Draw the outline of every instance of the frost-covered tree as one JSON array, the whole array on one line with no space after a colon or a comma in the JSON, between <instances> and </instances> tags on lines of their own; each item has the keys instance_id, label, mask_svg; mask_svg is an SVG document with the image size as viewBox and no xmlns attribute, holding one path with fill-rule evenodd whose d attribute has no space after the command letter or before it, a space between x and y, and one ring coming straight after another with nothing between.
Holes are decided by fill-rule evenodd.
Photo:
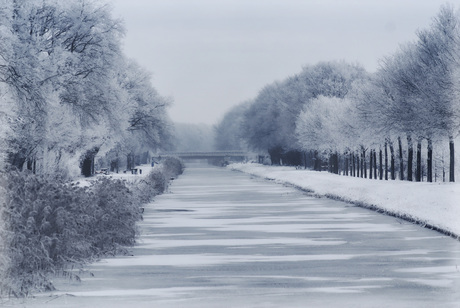
<instances>
[{"instance_id":1,"label":"frost-covered tree","mask_svg":"<svg viewBox=\"0 0 460 308\"><path fill-rule=\"evenodd\" d=\"M6 87L5 92L11 103L8 119L9 127L7 138L8 146L8 163L20 169L27 168L39 173L74 174L78 166L94 165L95 155L107 153L112 147L145 148L153 149L167 145L172 134L171 125L166 113L169 100L160 96L152 86L149 75L131 61L125 59L120 49L123 32L120 21L112 18L110 6L100 1L82 0L60 1L55 0L33 1L2 0L0 15L0 80Z\"/></svg>"},{"instance_id":2,"label":"frost-covered tree","mask_svg":"<svg viewBox=\"0 0 460 308\"><path fill-rule=\"evenodd\" d=\"M2 14L6 17L1 21L2 39L0 50L3 61L0 80L9 86L13 99L16 104L15 111L16 115L9 140L11 145L9 159L10 163L21 169L27 161L28 168L38 162L42 172L48 172L57 166L64 152L75 156L75 151L93 147L93 143L100 143L94 131L107 132L106 128L100 130L99 125L107 125L112 93L117 89L111 87L114 77L112 68L120 55L120 37L122 33L117 21L113 20L106 5L95 2L80 0L62 2L58 1L5 1Z\"/></svg>"},{"instance_id":3,"label":"frost-covered tree","mask_svg":"<svg viewBox=\"0 0 460 308\"><path fill-rule=\"evenodd\" d=\"M404 45L399 51L383 60L381 69L378 73L378 82L385 95L383 100L370 105L368 112L376 112L382 115L380 125L383 130L396 132L400 136L406 136L408 145L407 178L412 181L412 167L414 158L413 139L417 141L416 180L421 181L421 143L423 139L427 139L427 159L428 181L432 181L433 145L433 139L449 138L450 152L450 180L454 182L454 139L458 134L460 127L458 97L459 89L456 81L460 64L458 52L460 48L459 41L459 17L450 6L443 6L429 29L418 32L418 38L416 42ZM403 178L402 169L402 158L401 163L401 178Z\"/></svg>"},{"instance_id":4,"label":"frost-covered tree","mask_svg":"<svg viewBox=\"0 0 460 308\"><path fill-rule=\"evenodd\" d=\"M350 156L349 161L359 165L358 172L365 177L369 166L370 177L377 178L377 172L381 177L396 179L398 170L400 179L421 181L423 176L423 170L427 169L427 181L433 181L433 170L436 156L444 163L443 149L434 154L434 146L439 147L441 141L449 144L449 181L455 181L455 160L454 141L460 133L460 87L458 82L460 75L460 13L454 11L453 6L447 5L442 7L429 28L417 32L417 41L404 44L398 51L382 60L380 69L370 76L358 65L352 65L342 62L324 62L304 67L300 73L264 87L249 105L244 114L241 128L245 141L249 147L259 151L268 151L274 163L279 163L285 152L299 150L330 155L329 160L336 159L331 153L347 152ZM422 143L426 143L426 168L422 162ZM399 165L395 164L398 155Z\"/></svg>"},{"instance_id":5,"label":"frost-covered tree","mask_svg":"<svg viewBox=\"0 0 460 308\"><path fill-rule=\"evenodd\" d=\"M108 159L114 170L119 168L120 161L122 157L126 158L128 169L134 167L134 157L143 153L171 149L172 145L173 127L168 115L167 114L167 109L170 104L170 99L161 96L152 85L151 80L151 74L140 67L137 63L132 60L122 60L118 65L116 87L120 89L113 101L117 103L112 106L110 120L112 121L110 125L112 129L109 133L110 139L105 142L102 146L102 151L97 155L102 157L106 154Z\"/></svg>"},{"instance_id":6,"label":"frost-covered tree","mask_svg":"<svg viewBox=\"0 0 460 308\"><path fill-rule=\"evenodd\" d=\"M339 118L345 117L345 113L348 107L341 108L348 105L346 100L344 105L334 104L345 98L353 88L353 84L362 79L367 78L367 74L361 66L356 64L351 64L341 61L333 62L321 62L316 65L304 67L299 79L305 102L302 107L302 112L296 113L304 119L299 120L297 117L294 121L299 125L308 125L306 118L311 116L315 117L314 113L318 113L316 120L325 124L336 126L339 122ZM316 151L324 151L324 149L312 148L308 149L309 140L302 139L306 137L300 128L296 127L298 142L302 147L304 151L311 150ZM338 173L338 154L335 150L329 149L331 162L330 167L334 165L334 171ZM333 115L326 119L321 113L324 108ZM319 170L320 157L315 157L315 168ZM313 103L314 110L310 110L310 104ZM317 106L322 102L326 104L322 107ZM335 136L334 132L331 132L331 137ZM334 106L338 107L336 111L333 110ZM336 147L339 145L335 144L331 147Z\"/></svg>"},{"instance_id":7,"label":"frost-covered tree","mask_svg":"<svg viewBox=\"0 0 460 308\"><path fill-rule=\"evenodd\" d=\"M326 159L330 157L335 157L340 153L344 152L347 145L343 146L341 138L343 137L342 130L343 123L342 118L345 113L343 110L347 105L342 99L335 97L320 96L311 101L306 109L300 113L296 122L296 133L300 145L303 150L309 150L314 149L320 153L327 156ZM335 173L338 173L338 165L336 161L332 168ZM319 170L320 165L317 162L315 169ZM317 155L316 159L319 160L320 156Z\"/></svg>"},{"instance_id":8,"label":"frost-covered tree","mask_svg":"<svg viewBox=\"0 0 460 308\"><path fill-rule=\"evenodd\" d=\"M361 78L365 75L364 69L358 65L353 65L342 62L322 62L312 66L305 66L301 73L290 77L281 82L276 82L263 88L245 113L245 119L243 123L246 141L249 146L257 150L268 151L272 157L272 162L278 163L282 154L288 151L296 151L300 149L295 132L295 125L297 117L303 109L308 109L309 102L320 96L342 98L346 96L354 80Z\"/></svg>"},{"instance_id":9,"label":"frost-covered tree","mask_svg":"<svg viewBox=\"0 0 460 308\"><path fill-rule=\"evenodd\" d=\"M126 69L126 74L123 75L122 86L127 92L126 102L122 102L122 112L128 112L128 122L127 130L133 134L135 139L139 141L144 147L150 150L165 149L171 146L169 142L173 133L172 128L172 124L167 114L167 108L171 102L169 98L162 97L151 84L151 77L150 73L141 68L134 61L128 61Z\"/></svg>"},{"instance_id":10,"label":"frost-covered tree","mask_svg":"<svg viewBox=\"0 0 460 308\"><path fill-rule=\"evenodd\" d=\"M284 135L281 130L283 127L278 125L282 106L276 103L277 101L277 88L279 88L279 84L273 84L262 89L257 97L245 112L242 130L246 132L244 137L249 146L255 150L266 151L270 154L272 163L279 164L283 149L288 146L287 140L283 139Z\"/></svg>"},{"instance_id":11,"label":"frost-covered tree","mask_svg":"<svg viewBox=\"0 0 460 308\"><path fill-rule=\"evenodd\" d=\"M366 73L363 67L357 64L352 64L342 61L332 61L330 62L321 62L312 66L305 66L299 76L304 92L313 98L321 96L344 98L352 88L352 85L355 80L363 78L366 74Z\"/></svg>"},{"instance_id":12,"label":"frost-covered tree","mask_svg":"<svg viewBox=\"0 0 460 308\"><path fill-rule=\"evenodd\" d=\"M238 105L233 108L226 113L221 121L214 127L215 135L215 139L214 143L217 150L243 150L247 148L243 140L243 136L246 132L242 130L242 124L244 119L244 115L249 106L250 102L245 102Z\"/></svg>"},{"instance_id":13,"label":"frost-covered tree","mask_svg":"<svg viewBox=\"0 0 460 308\"><path fill-rule=\"evenodd\" d=\"M394 118L389 119L385 116L390 113L391 105L391 97L385 83L382 83L381 74L372 74L369 78L355 84L352 93L349 98L354 102L355 106L354 112L359 130L359 134L366 136L361 141L363 146L367 146L379 148L380 166L380 179L384 176L387 181L390 178L394 180L396 178L394 141L398 138L398 132L393 124Z\"/></svg>"},{"instance_id":14,"label":"frost-covered tree","mask_svg":"<svg viewBox=\"0 0 460 308\"><path fill-rule=\"evenodd\" d=\"M460 106L459 99L460 89L458 84L458 80L460 71L460 12L455 12L452 5L444 5L434 19L430 28L418 32L417 50L418 52L418 61L424 77L420 86L422 93L430 111L431 111L432 127L437 130L442 135L447 135L449 142L450 161L449 176L449 181L455 181L455 161L454 140L458 135L460 131Z\"/></svg>"}]
</instances>

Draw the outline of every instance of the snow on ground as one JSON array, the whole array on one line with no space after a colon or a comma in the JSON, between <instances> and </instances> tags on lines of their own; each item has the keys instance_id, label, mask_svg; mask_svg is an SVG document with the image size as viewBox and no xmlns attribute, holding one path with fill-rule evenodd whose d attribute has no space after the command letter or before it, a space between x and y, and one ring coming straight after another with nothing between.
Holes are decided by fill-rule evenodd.
<instances>
[{"instance_id":1,"label":"snow on ground","mask_svg":"<svg viewBox=\"0 0 460 308\"><path fill-rule=\"evenodd\" d=\"M96 174L95 177L86 178L82 177L75 181L74 181L78 186L83 187L88 187L92 185L94 180L98 177L107 177L115 179L119 179L124 180L129 183L133 183L142 178L146 176L153 170L162 166L157 163L154 168L147 164L143 164L145 165L135 166L138 170L138 174L133 174L130 172L124 172L120 171L119 173L111 172L108 175L104 174ZM143 170L140 174L139 170Z\"/></svg>"},{"instance_id":2,"label":"snow on ground","mask_svg":"<svg viewBox=\"0 0 460 308\"><path fill-rule=\"evenodd\" d=\"M357 204L366 207L375 208L397 216L439 229L460 239L460 183L419 183L395 180L385 181L364 179L308 170L299 170L293 167L268 166L252 163L247 164L231 164L229 168L272 180L292 185L311 192L316 195L334 198Z\"/></svg>"},{"instance_id":3,"label":"snow on ground","mask_svg":"<svg viewBox=\"0 0 460 308\"><path fill-rule=\"evenodd\" d=\"M135 181L140 178L143 177L147 176L150 172L152 170L158 168L162 165L156 164L154 168L147 164L142 165L134 167L138 170L138 174L133 174L129 171L116 173L114 172L110 172L108 176L115 179L123 179L129 181ZM96 176L106 176L108 175L99 174Z\"/></svg>"}]
</instances>

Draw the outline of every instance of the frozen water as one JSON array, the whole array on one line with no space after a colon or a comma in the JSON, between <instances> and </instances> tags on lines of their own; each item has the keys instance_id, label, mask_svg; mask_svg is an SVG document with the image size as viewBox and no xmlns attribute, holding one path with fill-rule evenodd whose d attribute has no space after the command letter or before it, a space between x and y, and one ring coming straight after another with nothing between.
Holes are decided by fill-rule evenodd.
<instances>
[{"instance_id":1,"label":"frozen water","mask_svg":"<svg viewBox=\"0 0 460 308\"><path fill-rule=\"evenodd\" d=\"M173 182L170 193L158 197L145 209L145 220L139 224L143 235L132 252L133 256L105 259L89 267L96 277L85 277L82 283L57 280L58 291L42 294L20 305L30 307L268 307L405 307L409 306L430 307L456 307L460 301L459 289L460 285L460 243L448 237L406 222L333 200L313 198L295 189L220 168L188 168L183 176Z\"/></svg>"}]
</instances>

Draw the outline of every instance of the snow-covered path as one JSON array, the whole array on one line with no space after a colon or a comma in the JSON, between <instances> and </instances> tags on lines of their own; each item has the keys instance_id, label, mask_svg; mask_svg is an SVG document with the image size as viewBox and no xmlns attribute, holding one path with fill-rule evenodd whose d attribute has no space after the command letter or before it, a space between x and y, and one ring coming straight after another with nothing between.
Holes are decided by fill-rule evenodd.
<instances>
[{"instance_id":1,"label":"snow-covered path","mask_svg":"<svg viewBox=\"0 0 460 308\"><path fill-rule=\"evenodd\" d=\"M89 267L95 277L85 277L82 283L59 282L57 292L42 295L21 304L26 307L436 307L460 307L460 243L448 237L397 219L333 200L312 198L293 188L219 168L192 166L171 187L171 193L160 196L146 209L144 220L140 225L143 234L138 245L133 250L133 256L103 260Z\"/></svg>"}]
</instances>

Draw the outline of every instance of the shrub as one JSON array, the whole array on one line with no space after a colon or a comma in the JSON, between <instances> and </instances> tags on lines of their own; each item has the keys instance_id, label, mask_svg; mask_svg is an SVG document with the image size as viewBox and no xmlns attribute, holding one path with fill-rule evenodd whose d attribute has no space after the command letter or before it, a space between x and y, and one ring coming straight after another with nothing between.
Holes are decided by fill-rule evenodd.
<instances>
[{"instance_id":1,"label":"shrub","mask_svg":"<svg viewBox=\"0 0 460 308\"><path fill-rule=\"evenodd\" d=\"M96 221L96 225L92 227L93 248L97 254L115 254L127 251L121 247L134 245L137 233L136 222L142 218L140 210L141 203L133 198L132 192L128 189L123 181L119 180L113 180L106 178L99 178L92 188L96 205L95 215Z\"/></svg>"},{"instance_id":2,"label":"shrub","mask_svg":"<svg viewBox=\"0 0 460 308\"><path fill-rule=\"evenodd\" d=\"M135 182L130 184L129 186L134 193L136 200L142 203L146 203L150 202L153 198L155 196L162 193L166 190L167 185L167 181L164 174L158 169L154 169L146 176Z\"/></svg>"},{"instance_id":3,"label":"shrub","mask_svg":"<svg viewBox=\"0 0 460 308\"><path fill-rule=\"evenodd\" d=\"M16 171L2 176L3 184L7 183L5 198L1 207L1 224L5 228L0 232L2 247L0 295L23 297L36 290L49 290L54 289L48 278L50 274L72 276L66 269L77 264L82 265L104 255L126 252L125 246L133 245L137 231L135 223L141 218L140 204L133 199L132 193L122 181L103 178L97 179L91 187L83 188L76 185L57 183L29 173Z\"/></svg>"},{"instance_id":4,"label":"shrub","mask_svg":"<svg viewBox=\"0 0 460 308\"><path fill-rule=\"evenodd\" d=\"M54 289L48 277L54 275L68 276L79 279L76 274L70 274L68 267L78 265L82 266L86 263L106 255L114 255L127 252L126 246L133 246L138 233L136 222L142 219L140 205L150 201L153 197L165 191L169 178L181 174L184 166L178 159L166 158L160 170L155 169L146 177L135 183L128 184L124 181L103 177L97 178L90 187L81 187L76 184L60 182L54 179L37 176L28 172L9 171L0 175L0 216L0 296L14 296L19 297L28 296L31 292Z\"/></svg>"},{"instance_id":5,"label":"shrub","mask_svg":"<svg viewBox=\"0 0 460 308\"><path fill-rule=\"evenodd\" d=\"M172 157L166 157L161 164L161 168L156 168L150 171L148 175L135 182L130 184L130 188L135 193L136 199L143 203L147 203L151 201L153 197L164 192L168 188L169 179L177 176L183 173L184 167L183 163L179 159Z\"/></svg>"},{"instance_id":6,"label":"shrub","mask_svg":"<svg viewBox=\"0 0 460 308\"><path fill-rule=\"evenodd\" d=\"M3 182L8 183L2 207L2 222L5 227L2 237L4 248L3 254L7 261L7 266L3 270L4 278L1 283L2 291L15 296L26 296L33 289L51 289L52 287L46 276L55 271L62 258L57 258L53 262L53 256L57 257L55 251L58 246L58 241L61 240L59 233L65 236L65 232L60 232L64 224L63 217L65 213L59 205L60 201L55 195L60 195L59 187L39 177L33 176L28 173L10 172L7 176L3 174Z\"/></svg>"}]
</instances>

